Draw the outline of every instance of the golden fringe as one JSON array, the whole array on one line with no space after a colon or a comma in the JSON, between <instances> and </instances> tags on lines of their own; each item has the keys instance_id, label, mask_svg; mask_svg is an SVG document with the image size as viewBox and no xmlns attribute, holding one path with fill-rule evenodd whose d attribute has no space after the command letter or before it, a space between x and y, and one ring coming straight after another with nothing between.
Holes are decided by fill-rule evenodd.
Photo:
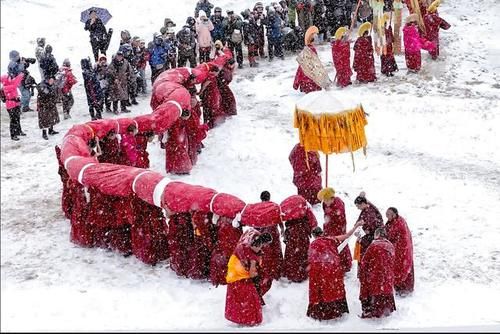
<instances>
[{"instance_id":1,"label":"golden fringe","mask_svg":"<svg viewBox=\"0 0 500 334\"><path fill-rule=\"evenodd\" d=\"M307 111L301 110L296 107L294 115L294 127L299 129L299 136L300 144L304 147L305 151L320 151L325 154L353 152L361 148L366 148L367 142L364 127L367 123L365 113L362 106L360 105L353 109L344 111L340 113L324 113L320 115L314 115Z\"/></svg>"}]
</instances>

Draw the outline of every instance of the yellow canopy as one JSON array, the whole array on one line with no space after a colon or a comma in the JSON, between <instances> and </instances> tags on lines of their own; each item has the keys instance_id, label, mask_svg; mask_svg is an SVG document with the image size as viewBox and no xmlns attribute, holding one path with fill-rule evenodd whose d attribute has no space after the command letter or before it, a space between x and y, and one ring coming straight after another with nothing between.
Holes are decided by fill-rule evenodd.
<instances>
[{"instance_id":1,"label":"yellow canopy","mask_svg":"<svg viewBox=\"0 0 500 334\"><path fill-rule=\"evenodd\" d=\"M325 154L353 152L361 148L366 149L367 142L364 127L368 123L362 105L347 107L333 96L334 92L330 91L311 92L305 96L296 105L294 116L294 127L299 129L299 141L306 151L320 151Z\"/></svg>"}]
</instances>

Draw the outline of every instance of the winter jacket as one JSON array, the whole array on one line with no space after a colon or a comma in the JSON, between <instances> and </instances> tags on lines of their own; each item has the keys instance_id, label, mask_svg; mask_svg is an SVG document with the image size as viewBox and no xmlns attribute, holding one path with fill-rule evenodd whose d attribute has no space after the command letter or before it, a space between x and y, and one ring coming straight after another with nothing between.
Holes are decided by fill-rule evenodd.
<instances>
[{"instance_id":1,"label":"winter jacket","mask_svg":"<svg viewBox=\"0 0 500 334\"><path fill-rule=\"evenodd\" d=\"M54 56L50 53L48 54L46 53L43 57L40 63L40 68L42 69L45 78L55 77L57 74L59 70L59 66L58 66Z\"/></svg>"},{"instance_id":2,"label":"winter jacket","mask_svg":"<svg viewBox=\"0 0 500 334\"><path fill-rule=\"evenodd\" d=\"M18 93L18 89L24 77L23 72L14 77L10 77L9 75L5 75L1 76L1 82L3 86L3 90L6 98L6 109L9 110L16 107L20 105L20 98Z\"/></svg>"},{"instance_id":3,"label":"winter jacket","mask_svg":"<svg viewBox=\"0 0 500 334\"><path fill-rule=\"evenodd\" d=\"M105 27L101 20L97 17L93 24L91 24L91 20L89 18L87 21L84 29L89 31L90 33L90 39L91 43L107 41L108 35Z\"/></svg>"},{"instance_id":4,"label":"winter jacket","mask_svg":"<svg viewBox=\"0 0 500 334\"><path fill-rule=\"evenodd\" d=\"M40 63L45 54L45 50L44 46L37 46L35 50L35 57L37 60L40 65Z\"/></svg>"},{"instance_id":5,"label":"winter jacket","mask_svg":"<svg viewBox=\"0 0 500 334\"><path fill-rule=\"evenodd\" d=\"M182 29L178 32L176 36L178 43L179 43L178 48L179 53L184 53L182 54L189 53L194 52L194 51L196 47L196 40L195 33L190 29L192 28L188 25L184 25Z\"/></svg>"},{"instance_id":6,"label":"winter jacket","mask_svg":"<svg viewBox=\"0 0 500 334\"><path fill-rule=\"evenodd\" d=\"M212 40L211 34L210 32L215 28L210 20L206 21L205 22L199 19L198 19L196 23L197 40L200 48L206 48L211 46Z\"/></svg>"},{"instance_id":7,"label":"winter jacket","mask_svg":"<svg viewBox=\"0 0 500 334\"><path fill-rule=\"evenodd\" d=\"M110 80L109 92L109 96L112 101L122 100L126 100L129 98L128 93L128 86L129 82L134 82L135 78L133 70L131 66L128 61L124 59L119 63L115 57L111 63L108 68L108 72Z\"/></svg>"},{"instance_id":8,"label":"winter jacket","mask_svg":"<svg viewBox=\"0 0 500 334\"><path fill-rule=\"evenodd\" d=\"M100 106L104 97L103 91L97 75L97 72L93 70L88 59L83 59L81 63L83 79L84 79L84 85L87 97L87 102L88 106L96 107ZM104 72L100 72L99 76L105 77L103 73ZM100 71L103 71L102 67Z\"/></svg>"},{"instance_id":9,"label":"winter jacket","mask_svg":"<svg viewBox=\"0 0 500 334\"><path fill-rule=\"evenodd\" d=\"M195 9L195 13L194 14L195 18L198 18L199 14L199 11L202 10L206 13L207 17L210 17L212 8L214 8L214 5L212 4L207 0L200 0L197 4Z\"/></svg>"},{"instance_id":10,"label":"winter jacket","mask_svg":"<svg viewBox=\"0 0 500 334\"><path fill-rule=\"evenodd\" d=\"M256 21L252 15L248 19L243 21L242 27L244 39L244 44L247 45L252 45L256 44L259 37L259 30L258 32L259 27L257 25Z\"/></svg>"},{"instance_id":11,"label":"winter jacket","mask_svg":"<svg viewBox=\"0 0 500 334\"><path fill-rule=\"evenodd\" d=\"M149 63L152 68L156 68L161 67L159 68L163 67L158 65L164 65L166 61L166 59L168 55L169 49L166 44L167 43L162 43L160 44L153 44L151 48L149 50Z\"/></svg>"},{"instance_id":12,"label":"winter jacket","mask_svg":"<svg viewBox=\"0 0 500 334\"><path fill-rule=\"evenodd\" d=\"M38 89L37 105L38 107L38 120L40 129L49 128L60 122L57 108L58 88L55 84L50 85L47 80L39 84Z\"/></svg>"},{"instance_id":13,"label":"winter jacket","mask_svg":"<svg viewBox=\"0 0 500 334\"><path fill-rule=\"evenodd\" d=\"M72 88L77 82L76 78L72 72L72 69L68 67L63 66L61 69L62 74L64 78L64 84L62 88L61 87L61 91L64 95L70 92Z\"/></svg>"},{"instance_id":14,"label":"winter jacket","mask_svg":"<svg viewBox=\"0 0 500 334\"><path fill-rule=\"evenodd\" d=\"M149 52L147 48L141 48L139 47L135 49L136 64L137 68L142 70L145 69L147 64L149 60Z\"/></svg>"},{"instance_id":15,"label":"winter jacket","mask_svg":"<svg viewBox=\"0 0 500 334\"><path fill-rule=\"evenodd\" d=\"M282 28L282 22L281 18L277 15L270 15L272 16L268 16L267 27L267 34L268 40L271 40L275 42L279 42L282 38L283 36L281 28Z\"/></svg>"},{"instance_id":16,"label":"winter jacket","mask_svg":"<svg viewBox=\"0 0 500 334\"><path fill-rule=\"evenodd\" d=\"M239 16L235 16L237 17L231 21L227 16L224 20L224 30L225 40L236 44L240 44L243 40L242 30L243 26L243 24L242 20ZM239 31L241 35L241 42L238 43L234 38L238 35L236 31L234 30L239 30Z\"/></svg>"},{"instance_id":17,"label":"winter jacket","mask_svg":"<svg viewBox=\"0 0 500 334\"><path fill-rule=\"evenodd\" d=\"M223 23L224 19L223 15L219 16L212 15L211 17L210 15L210 20L212 23L214 28L211 32L212 39L214 42L218 40L223 41L224 39L224 27Z\"/></svg>"},{"instance_id":18,"label":"winter jacket","mask_svg":"<svg viewBox=\"0 0 500 334\"><path fill-rule=\"evenodd\" d=\"M105 91L109 88L109 83L108 64L100 65L102 64L96 63L94 67L94 72L101 88L101 89Z\"/></svg>"}]
</instances>

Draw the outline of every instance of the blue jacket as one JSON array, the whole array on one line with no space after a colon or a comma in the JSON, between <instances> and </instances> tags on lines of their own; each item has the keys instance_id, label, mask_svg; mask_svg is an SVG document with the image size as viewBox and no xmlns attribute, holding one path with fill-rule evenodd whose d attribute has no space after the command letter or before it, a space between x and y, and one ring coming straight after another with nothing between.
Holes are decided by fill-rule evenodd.
<instances>
[{"instance_id":1,"label":"blue jacket","mask_svg":"<svg viewBox=\"0 0 500 334\"><path fill-rule=\"evenodd\" d=\"M214 42L218 40L223 41L224 41L224 27L223 22L224 18L223 16L217 17L213 14L210 18L210 19L213 24L214 28L211 32L212 39Z\"/></svg>"},{"instance_id":2,"label":"blue jacket","mask_svg":"<svg viewBox=\"0 0 500 334\"><path fill-rule=\"evenodd\" d=\"M149 62L152 67L157 65L164 64L166 60L169 50L168 45L164 43L163 43L159 45L153 44L149 51L150 53L150 57Z\"/></svg>"},{"instance_id":3,"label":"blue jacket","mask_svg":"<svg viewBox=\"0 0 500 334\"><path fill-rule=\"evenodd\" d=\"M274 41L278 41L282 39L281 20L281 18L277 15L268 18L267 32L268 38Z\"/></svg>"}]
</instances>

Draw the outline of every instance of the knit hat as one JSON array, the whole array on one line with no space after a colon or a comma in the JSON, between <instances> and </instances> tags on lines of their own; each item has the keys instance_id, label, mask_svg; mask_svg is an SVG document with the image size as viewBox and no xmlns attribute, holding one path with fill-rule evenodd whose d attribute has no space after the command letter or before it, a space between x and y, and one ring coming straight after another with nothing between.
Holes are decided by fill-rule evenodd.
<instances>
[{"instance_id":1,"label":"knit hat","mask_svg":"<svg viewBox=\"0 0 500 334\"><path fill-rule=\"evenodd\" d=\"M323 202L323 201L332 199L335 195L335 191L334 189L330 187L325 187L327 188L324 188L318 192L317 197L319 200Z\"/></svg>"},{"instance_id":2,"label":"knit hat","mask_svg":"<svg viewBox=\"0 0 500 334\"><path fill-rule=\"evenodd\" d=\"M217 48L217 47L221 49L223 48L223 43L219 40L218 39L215 43L215 47Z\"/></svg>"},{"instance_id":3,"label":"knit hat","mask_svg":"<svg viewBox=\"0 0 500 334\"><path fill-rule=\"evenodd\" d=\"M71 64L69 59L67 58L65 58L63 62L63 66L67 67L71 67Z\"/></svg>"},{"instance_id":4,"label":"knit hat","mask_svg":"<svg viewBox=\"0 0 500 334\"><path fill-rule=\"evenodd\" d=\"M371 29L371 23L369 22L365 22L359 27L358 34L359 37L362 37L366 31L370 31Z\"/></svg>"},{"instance_id":5,"label":"knit hat","mask_svg":"<svg viewBox=\"0 0 500 334\"><path fill-rule=\"evenodd\" d=\"M207 17L206 12L202 10L199 11L199 15L200 19L202 17Z\"/></svg>"},{"instance_id":6,"label":"knit hat","mask_svg":"<svg viewBox=\"0 0 500 334\"><path fill-rule=\"evenodd\" d=\"M13 50L9 52L9 59L12 61L18 61L20 57L20 55L18 51L14 50Z\"/></svg>"}]
</instances>

